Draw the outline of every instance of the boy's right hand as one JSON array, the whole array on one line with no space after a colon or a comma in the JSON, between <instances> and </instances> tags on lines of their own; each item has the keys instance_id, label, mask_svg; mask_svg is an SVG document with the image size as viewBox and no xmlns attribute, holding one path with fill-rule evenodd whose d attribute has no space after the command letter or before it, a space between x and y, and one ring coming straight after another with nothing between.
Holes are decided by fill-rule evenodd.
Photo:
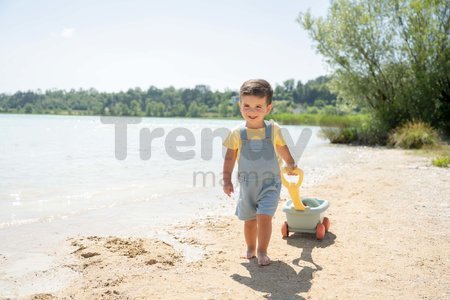
<instances>
[{"instance_id":1,"label":"boy's right hand","mask_svg":"<svg viewBox=\"0 0 450 300\"><path fill-rule=\"evenodd\" d=\"M225 183L223 187L223 189L224 193L230 197L231 197L231 193L234 193L234 188L232 183L231 182L229 183Z\"/></svg>"}]
</instances>

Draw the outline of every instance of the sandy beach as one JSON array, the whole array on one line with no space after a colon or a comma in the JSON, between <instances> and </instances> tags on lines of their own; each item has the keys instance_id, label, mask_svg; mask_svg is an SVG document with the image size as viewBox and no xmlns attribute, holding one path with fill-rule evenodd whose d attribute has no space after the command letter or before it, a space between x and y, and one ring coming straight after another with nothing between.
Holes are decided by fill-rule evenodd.
<instances>
[{"instance_id":1,"label":"sandy beach","mask_svg":"<svg viewBox=\"0 0 450 300\"><path fill-rule=\"evenodd\" d=\"M61 264L77 273L78 277L67 287L58 292L30 295L27 299L281 299L450 299L450 171L431 166L430 160L405 151L354 147L354 159L340 169L338 174L316 185L302 187L301 195L327 199L332 203L325 215L330 218L331 227L324 240L318 241L312 234L292 234L286 239L281 238L280 226L286 220L281 208L289 195L284 188L273 224L273 233L269 251L272 262L270 266L260 267L255 259L248 260L239 258L244 249L241 223L234 216L202 219L172 228L169 233L176 245L182 245L199 250L200 258L185 257L179 247L170 242L132 237L95 236L75 237L66 240L67 251L61 260Z\"/></svg>"}]
</instances>

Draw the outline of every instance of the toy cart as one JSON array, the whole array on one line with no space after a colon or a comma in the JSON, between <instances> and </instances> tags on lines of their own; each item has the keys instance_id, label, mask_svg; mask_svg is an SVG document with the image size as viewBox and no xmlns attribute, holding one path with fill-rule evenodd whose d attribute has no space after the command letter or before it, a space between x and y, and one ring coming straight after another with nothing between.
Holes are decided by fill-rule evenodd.
<instances>
[{"instance_id":1,"label":"toy cart","mask_svg":"<svg viewBox=\"0 0 450 300\"><path fill-rule=\"evenodd\" d=\"M286 202L282 209L286 214L286 220L282 226L281 231L283 237L288 237L289 232L298 232L315 233L318 240L322 240L328 231L330 226L329 218L322 216L329 206L329 202L325 200L313 198L308 198L300 199L299 187L302 183L304 175L303 171L298 168L293 171L298 177L298 182L289 182L285 177L286 170L283 170L281 177L283 185L288 189L291 199Z\"/></svg>"}]
</instances>

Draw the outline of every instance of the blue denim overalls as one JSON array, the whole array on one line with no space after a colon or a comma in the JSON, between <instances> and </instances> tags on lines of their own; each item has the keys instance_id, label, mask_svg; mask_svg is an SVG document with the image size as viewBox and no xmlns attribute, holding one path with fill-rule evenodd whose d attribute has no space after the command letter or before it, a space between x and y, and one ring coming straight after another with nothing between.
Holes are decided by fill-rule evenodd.
<instances>
[{"instance_id":1,"label":"blue denim overalls","mask_svg":"<svg viewBox=\"0 0 450 300\"><path fill-rule=\"evenodd\" d=\"M247 137L247 129L244 127L240 129L241 146L238 164L238 178L240 185L240 189L239 198L236 210L236 214L240 220L251 220L256 218L256 214L274 215L278 204L281 187L280 169L272 138L273 124L265 121L265 138L262 140L249 140Z\"/></svg>"}]
</instances>

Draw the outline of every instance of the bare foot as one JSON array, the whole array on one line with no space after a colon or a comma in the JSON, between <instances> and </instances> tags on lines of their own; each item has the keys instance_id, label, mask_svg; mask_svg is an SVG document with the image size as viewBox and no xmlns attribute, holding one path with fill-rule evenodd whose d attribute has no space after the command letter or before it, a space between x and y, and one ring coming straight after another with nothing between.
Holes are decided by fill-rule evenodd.
<instances>
[{"instance_id":1,"label":"bare foot","mask_svg":"<svg viewBox=\"0 0 450 300\"><path fill-rule=\"evenodd\" d=\"M266 266L270 264L270 259L267 255L267 253L263 252L258 252L257 259L258 257L258 264L261 266Z\"/></svg>"},{"instance_id":2,"label":"bare foot","mask_svg":"<svg viewBox=\"0 0 450 300\"><path fill-rule=\"evenodd\" d=\"M255 255L255 250L248 249L241 257L241 258L250 259L257 257Z\"/></svg>"}]
</instances>

